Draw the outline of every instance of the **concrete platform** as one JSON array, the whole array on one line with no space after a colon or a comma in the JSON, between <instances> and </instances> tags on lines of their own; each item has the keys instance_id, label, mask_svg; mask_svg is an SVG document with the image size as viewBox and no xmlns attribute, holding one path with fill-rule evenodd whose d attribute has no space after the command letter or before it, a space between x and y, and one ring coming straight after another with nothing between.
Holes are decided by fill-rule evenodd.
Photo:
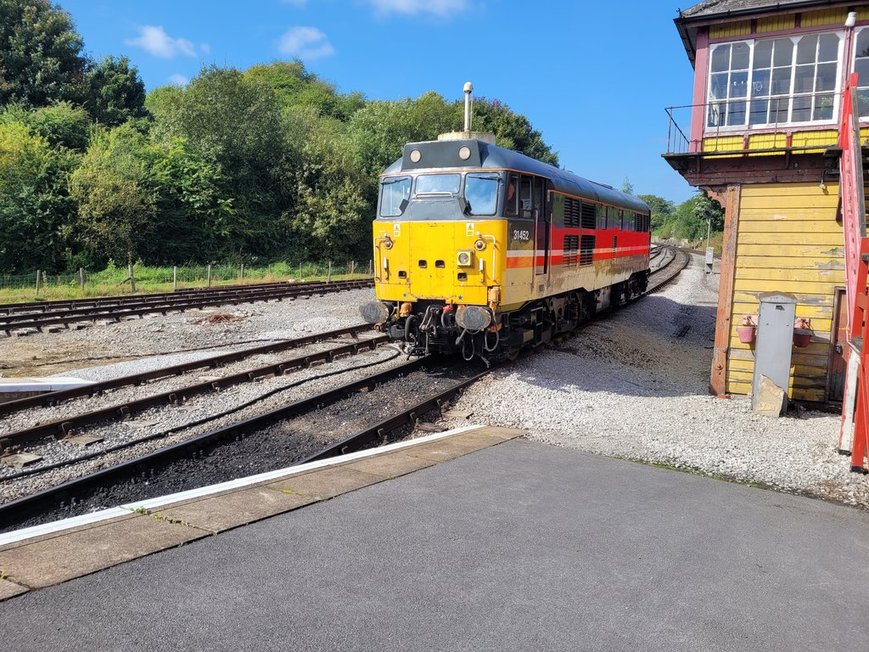
<instances>
[{"instance_id":1,"label":"concrete platform","mask_svg":"<svg viewBox=\"0 0 869 652\"><path fill-rule=\"evenodd\" d=\"M0 535L0 578L6 582L0 586L0 601L32 589L41 588L68 581L121 563L280 514L421 469L522 435L525 431L473 426L320 462L299 466L107 510L89 515Z\"/></svg>"},{"instance_id":2,"label":"concrete platform","mask_svg":"<svg viewBox=\"0 0 869 652\"><path fill-rule=\"evenodd\" d=\"M863 650L869 648L869 568L862 562L869 539L869 515L854 509L516 439L492 446L513 434L475 431L394 451L402 465L391 468L382 455L226 492L236 502L243 493L258 506L257 494L267 489L288 497L291 503L273 502L278 515L213 537L209 533L233 525L216 517L211 496L203 496L98 527L134 527L146 539L151 519L201 537L186 544L65 583L13 597L0 605L0 630L8 649L169 650L234 649L395 649L732 650L736 649ZM0 596L20 590L23 574L14 568L0 584ZM45 533L10 549L48 545L58 534ZM235 505L243 520L261 517L242 501ZM289 504L338 495L286 513ZM400 473L418 465L421 470L390 479L380 473ZM98 535L77 534L96 543Z\"/></svg>"}]
</instances>

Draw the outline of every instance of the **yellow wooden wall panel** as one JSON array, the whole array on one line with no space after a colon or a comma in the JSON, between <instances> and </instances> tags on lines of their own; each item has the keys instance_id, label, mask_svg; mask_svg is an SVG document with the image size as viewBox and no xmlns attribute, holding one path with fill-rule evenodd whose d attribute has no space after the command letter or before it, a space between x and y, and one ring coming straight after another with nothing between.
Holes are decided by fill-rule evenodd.
<instances>
[{"instance_id":1,"label":"yellow wooden wall panel","mask_svg":"<svg viewBox=\"0 0 869 652\"><path fill-rule=\"evenodd\" d=\"M793 147L806 147L816 145L835 145L838 141L838 130L824 130L822 131L810 131L796 132L793 134L791 143Z\"/></svg>"},{"instance_id":2,"label":"yellow wooden wall panel","mask_svg":"<svg viewBox=\"0 0 869 652\"><path fill-rule=\"evenodd\" d=\"M832 182L824 193L815 183L747 185L742 187L737 244L727 371L727 391L734 393L749 393L754 367L754 352L750 345L740 343L735 329L744 314L758 314L760 295L767 292L790 292L797 298L796 316L811 318L816 340L807 347L793 350L790 389L791 396L803 400L823 400L831 349L830 338L833 325L833 305L836 288L844 286L843 239L842 227L835 221L838 202L838 187Z\"/></svg>"},{"instance_id":3,"label":"yellow wooden wall panel","mask_svg":"<svg viewBox=\"0 0 869 652\"><path fill-rule=\"evenodd\" d=\"M831 246L842 244L843 236L841 232L803 233L798 234L792 233L779 233L775 234L765 233L739 233L738 238L738 244L781 244L794 245L813 244Z\"/></svg>"},{"instance_id":4,"label":"yellow wooden wall panel","mask_svg":"<svg viewBox=\"0 0 869 652\"><path fill-rule=\"evenodd\" d=\"M740 222L743 222L743 213L745 213L745 219L762 219L762 216L754 217L754 211L775 210L787 216L790 212L782 209L805 211L817 209L824 209L824 215L831 215L835 220L835 215L838 205L838 188L827 187L827 193L822 192L816 185L816 191L809 194L777 195L752 195L744 198L740 206L741 211Z\"/></svg>"},{"instance_id":5,"label":"yellow wooden wall panel","mask_svg":"<svg viewBox=\"0 0 869 652\"><path fill-rule=\"evenodd\" d=\"M779 184L745 185L742 189L742 199L750 197L802 196L811 196L824 195L817 183L782 183ZM833 195L838 191L838 184L834 183L827 183L828 191L826 196Z\"/></svg>"},{"instance_id":6,"label":"yellow wooden wall panel","mask_svg":"<svg viewBox=\"0 0 869 652\"><path fill-rule=\"evenodd\" d=\"M833 317L833 311L832 306L815 306L800 304L800 312L798 316L814 320L813 324L818 320L826 320L831 321ZM758 312L758 301L754 299L749 302L734 302L733 307L733 314L741 319L742 315L756 315Z\"/></svg>"},{"instance_id":7,"label":"yellow wooden wall panel","mask_svg":"<svg viewBox=\"0 0 869 652\"><path fill-rule=\"evenodd\" d=\"M848 9L831 9L802 13L801 24L802 27L811 27L829 25L837 25L842 26L847 18Z\"/></svg>"},{"instance_id":8,"label":"yellow wooden wall panel","mask_svg":"<svg viewBox=\"0 0 869 652\"><path fill-rule=\"evenodd\" d=\"M781 132L770 134L755 134L750 136L748 149L752 150L756 150L776 148L783 148L787 146L787 135Z\"/></svg>"},{"instance_id":9,"label":"yellow wooden wall panel","mask_svg":"<svg viewBox=\"0 0 869 652\"><path fill-rule=\"evenodd\" d=\"M842 257L844 253L844 244L840 243L834 246L826 245L783 245L762 243L756 244L743 243L738 247L737 255L754 256L764 256L799 257L825 259L831 257Z\"/></svg>"},{"instance_id":10,"label":"yellow wooden wall panel","mask_svg":"<svg viewBox=\"0 0 869 652\"><path fill-rule=\"evenodd\" d=\"M808 312L815 309L832 309L834 301L833 295L828 293L822 294L809 294L792 292L791 294L795 296L799 310L797 314L798 317L804 316L802 311ZM756 314L758 309L758 304L759 296L764 293L760 292L747 291L749 292L739 292L734 294L734 306L738 304L743 307L740 314ZM811 317L811 314L806 314L807 317Z\"/></svg>"},{"instance_id":11,"label":"yellow wooden wall panel","mask_svg":"<svg viewBox=\"0 0 869 652\"><path fill-rule=\"evenodd\" d=\"M787 15L783 16L776 16L757 19L757 32L762 33L787 30L795 28L795 15Z\"/></svg>"},{"instance_id":12,"label":"yellow wooden wall panel","mask_svg":"<svg viewBox=\"0 0 869 652\"><path fill-rule=\"evenodd\" d=\"M819 220L799 219L794 214L796 210L780 213L769 212L770 220L748 220L740 225L740 233L804 233L808 232L819 233L828 232L843 237L843 228L833 219ZM817 212L800 211L801 215L806 217L817 216Z\"/></svg>"},{"instance_id":13,"label":"yellow wooden wall panel","mask_svg":"<svg viewBox=\"0 0 869 652\"><path fill-rule=\"evenodd\" d=\"M836 270L843 271L845 267L843 258L821 255L816 257L804 256L774 256L752 255L742 255L738 253L736 257L736 269L746 267L764 269L823 270Z\"/></svg>"},{"instance_id":14,"label":"yellow wooden wall panel","mask_svg":"<svg viewBox=\"0 0 869 652\"><path fill-rule=\"evenodd\" d=\"M741 136L708 136L703 139L703 151L735 151L743 149L743 137Z\"/></svg>"},{"instance_id":15,"label":"yellow wooden wall panel","mask_svg":"<svg viewBox=\"0 0 869 652\"><path fill-rule=\"evenodd\" d=\"M829 348L821 353L804 353L804 349L794 349L792 355L792 364L806 366L825 368L828 363L829 357ZM753 366L755 357L753 350L737 349L732 349L728 355L728 359L733 361L738 364L747 363Z\"/></svg>"},{"instance_id":16,"label":"yellow wooden wall panel","mask_svg":"<svg viewBox=\"0 0 869 652\"><path fill-rule=\"evenodd\" d=\"M751 31L751 21L745 20L719 25L715 25L710 28L710 37L714 39L748 35Z\"/></svg>"},{"instance_id":17,"label":"yellow wooden wall panel","mask_svg":"<svg viewBox=\"0 0 869 652\"><path fill-rule=\"evenodd\" d=\"M748 267L736 268L735 278L739 280L750 280L765 284L768 280L777 282L784 281L788 282L792 281L809 283L822 282L840 285L844 284L844 273L839 270L821 270L756 268Z\"/></svg>"},{"instance_id":18,"label":"yellow wooden wall panel","mask_svg":"<svg viewBox=\"0 0 869 652\"><path fill-rule=\"evenodd\" d=\"M734 288L736 291L747 290L764 293L773 292L786 292L790 293L801 292L807 292L817 294L833 294L836 287L841 286L841 283L834 282L814 281L810 282L804 281L770 280L743 279L737 278L734 283Z\"/></svg>"}]
</instances>

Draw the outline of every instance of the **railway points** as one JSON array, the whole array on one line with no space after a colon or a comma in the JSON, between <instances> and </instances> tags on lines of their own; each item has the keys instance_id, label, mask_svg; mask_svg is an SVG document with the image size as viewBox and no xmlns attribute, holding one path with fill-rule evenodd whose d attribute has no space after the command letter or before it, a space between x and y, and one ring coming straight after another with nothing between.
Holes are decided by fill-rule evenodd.
<instances>
[{"instance_id":1,"label":"railway points","mask_svg":"<svg viewBox=\"0 0 869 652\"><path fill-rule=\"evenodd\" d=\"M209 393L243 382L253 381L266 375L281 375L319 360L327 361L381 345L386 338L378 336L322 349L318 354L303 353L290 360L272 361L265 367L242 370L213 379L156 393L147 391L124 403L113 402L97 409L64 416L53 421L39 416L38 408L121 387L133 387L145 381L153 381L247 357L253 353L272 353L340 336L360 336L362 327L354 326L300 339L274 343L129 376L124 376L93 385L86 391L50 394L0 406L6 414L24 413L24 418L40 418L40 424L12 432L0 432L0 445L38 454L40 449L29 444L49 436L63 437L73 434L98 434L99 445L91 452L70 453L70 462L58 461L48 454L45 461L5 475L9 482L100 458L105 453L115 453L120 449L130 449L146 441L156 443L151 451L139 456L127 455L116 466L90 474L75 473L59 485L40 491L39 495L0 507L0 514L10 523L14 514L33 513L50 509L47 505L78 503L80 509L87 509L86 494L103 495L108 485L129 479L131 468L143 467L150 478L167 460L177 464L180 456L185 465L191 455L195 460L202 450L214 443L250 430L253 424L284 420L313 405L323 406L359 389L369 389L380 384L378 378L400 373L402 368L393 368L356 382L351 382L322 394L246 418L228 421L216 429L187 436L183 440L161 449L159 442L168 436L210 422L211 418L194 422L187 428L184 421L177 427L118 443L113 442L104 424L107 419L129 419L145 408L162 405L183 405L185 400L204 392ZM371 442L371 432L377 432L381 439L412 416L413 422L434 408L441 408L447 400L472 381L464 381L460 384L450 383L440 393L384 416L383 421L326 446L333 451ZM655 283L663 282L679 274L684 265L681 254L662 248L663 254L653 262ZM403 382L396 386L396 397L408 391ZM152 480L149 490L156 491L160 485ZM98 430L85 430L90 424L99 425ZM474 381L482 377L482 372L472 377ZM272 390L263 388L258 393L265 394Z\"/></svg>"}]
</instances>

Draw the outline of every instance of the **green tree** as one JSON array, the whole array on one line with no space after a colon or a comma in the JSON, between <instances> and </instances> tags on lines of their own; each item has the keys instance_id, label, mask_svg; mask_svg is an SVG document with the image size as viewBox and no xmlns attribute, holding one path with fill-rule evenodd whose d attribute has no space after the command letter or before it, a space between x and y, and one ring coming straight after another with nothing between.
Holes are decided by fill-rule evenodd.
<instances>
[{"instance_id":1,"label":"green tree","mask_svg":"<svg viewBox=\"0 0 869 652\"><path fill-rule=\"evenodd\" d=\"M135 66L131 66L127 57L116 58L109 56L90 66L84 78L84 105L88 112L98 123L111 127L119 125L131 119L142 118L148 114L145 108L145 87Z\"/></svg>"},{"instance_id":2,"label":"green tree","mask_svg":"<svg viewBox=\"0 0 869 652\"><path fill-rule=\"evenodd\" d=\"M333 85L327 83L308 71L299 59L292 62L274 62L270 64L252 66L243 73L246 80L270 88L274 93L276 99L282 107L314 108L322 115L332 117L345 122L366 104L364 98L359 92L343 95L339 94Z\"/></svg>"},{"instance_id":3,"label":"green tree","mask_svg":"<svg viewBox=\"0 0 869 652\"><path fill-rule=\"evenodd\" d=\"M416 99L369 102L367 106L357 112L349 122L350 138L357 149L364 170L373 180L386 167L400 157L405 143L437 139L438 134L455 130L460 127L461 110L459 105L446 102L442 96L434 92L428 92Z\"/></svg>"},{"instance_id":4,"label":"green tree","mask_svg":"<svg viewBox=\"0 0 869 652\"><path fill-rule=\"evenodd\" d=\"M651 208L651 226L653 231L660 229L668 218L672 215L675 209L675 204L671 201L653 194L642 194L637 196Z\"/></svg>"},{"instance_id":5,"label":"green tree","mask_svg":"<svg viewBox=\"0 0 869 652\"><path fill-rule=\"evenodd\" d=\"M173 137L150 145L149 156L152 162L148 182L153 191L156 204L154 230L162 236L144 243L142 251L143 259L153 264L172 264L182 261L206 262L213 260L232 248L236 234L233 229L234 217L233 200L225 194L226 180L215 165L193 150L183 138Z\"/></svg>"},{"instance_id":6,"label":"green tree","mask_svg":"<svg viewBox=\"0 0 869 652\"><path fill-rule=\"evenodd\" d=\"M79 166L70 176L70 192L79 205L79 230L82 238L99 253L107 257L132 263L138 259L151 238L155 237L155 220L157 201L149 180L150 154L145 137L130 125L124 125L109 131L100 131L93 139Z\"/></svg>"},{"instance_id":7,"label":"green tree","mask_svg":"<svg viewBox=\"0 0 869 652\"><path fill-rule=\"evenodd\" d=\"M31 130L46 139L52 147L65 147L72 150L83 152L87 147L92 126L91 119L85 110L66 102L61 102L50 106L37 109L28 114L26 121Z\"/></svg>"},{"instance_id":8,"label":"green tree","mask_svg":"<svg viewBox=\"0 0 869 652\"><path fill-rule=\"evenodd\" d=\"M35 134L22 122L0 121L0 270L6 273L25 273L35 269L56 270L63 266L63 257L67 250L68 235L74 215L74 206L67 192L67 178L76 161L74 155L67 150L53 150L44 138Z\"/></svg>"},{"instance_id":9,"label":"green tree","mask_svg":"<svg viewBox=\"0 0 869 652\"><path fill-rule=\"evenodd\" d=\"M76 101L80 100L86 60L82 54L83 42L76 30L69 14L47 0L0 0L0 105L16 102L35 107L44 106L56 101Z\"/></svg>"},{"instance_id":10,"label":"green tree","mask_svg":"<svg viewBox=\"0 0 869 652\"><path fill-rule=\"evenodd\" d=\"M340 120L309 113L298 115L295 124L306 132L297 164L294 168L295 193L292 210L284 214L289 233L294 235L293 249L289 252L292 257L306 255L314 259L346 259L368 254L370 247L370 222L372 214L370 198L360 191L371 185L371 181L363 171L349 135Z\"/></svg>"},{"instance_id":11,"label":"green tree","mask_svg":"<svg viewBox=\"0 0 869 652\"><path fill-rule=\"evenodd\" d=\"M662 237L699 241L705 238L707 231L707 225L711 226L711 232L720 232L723 228L724 214L720 206L701 192L690 199L678 205L672 213L664 221L658 232Z\"/></svg>"}]
</instances>

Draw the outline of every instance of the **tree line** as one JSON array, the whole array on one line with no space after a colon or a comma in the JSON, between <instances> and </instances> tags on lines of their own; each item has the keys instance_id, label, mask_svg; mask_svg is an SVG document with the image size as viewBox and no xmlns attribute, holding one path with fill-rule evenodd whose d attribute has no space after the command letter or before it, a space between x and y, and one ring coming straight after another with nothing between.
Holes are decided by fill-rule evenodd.
<instances>
[{"instance_id":1,"label":"tree line","mask_svg":"<svg viewBox=\"0 0 869 652\"><path fill-rule=\"evenodd\" d=\"M147 93L137 70L124 56L91 61L68 13L48 0L0 0L0 272L14 274L39 269L55 272L139 261L155 265L240 260L253 262L279 259L342 260L369 256L371 220L375 214L378 173L399 156L405 142L433 139L462 125L462 105L433 92L400 101L371 101L359 93L341 93L296 61L254 66L246 70L213 66L203 68L186 86L164 86ZM474 126L496 133L498 143L556 165L558 158L527 119L497 101L477 100Z\"/></svg>"}]
</instances>

